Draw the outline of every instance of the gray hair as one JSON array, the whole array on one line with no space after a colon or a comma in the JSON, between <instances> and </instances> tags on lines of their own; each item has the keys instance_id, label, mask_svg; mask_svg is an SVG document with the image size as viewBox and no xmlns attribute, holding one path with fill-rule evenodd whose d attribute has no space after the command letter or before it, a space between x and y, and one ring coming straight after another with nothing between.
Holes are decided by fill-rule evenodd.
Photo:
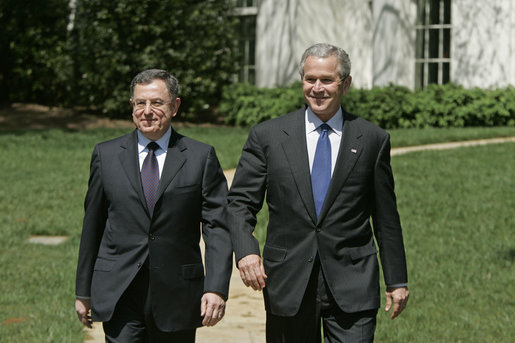
<instances>
[{"instance_id":1,"label":"gray hair","mask_svg":"<svg viewBox=\"0 0 515 343\"><path fill-rule=\"evenodd\" d=\"M148 84L152 82L157 79L164 81L167 87L171 100L177 99L179 92L179 84L177 78L175 77L165 70L159 69L148 69L139 73L132 79L130 87L130 93L132 98L134 94L134 89L136 85L141 84Z\"/></svg>"},{"instance_id":2,"label":"gray hair","mask_svg":"<svg viewBox=\"0 0 515 343\"><path fill-rule=\"evenodd\" d=\"M325 43L320 43L310 46L303 54L299 66L299 72L302 79L304 76L304 68L305 62L308 57L313 57L326 58L331 56L335 56L338 61L338 71L339 75L342 80L350 75L351 68L351 64L349 56L344 50L336 46Z\"/></svg>"}]
</instances>

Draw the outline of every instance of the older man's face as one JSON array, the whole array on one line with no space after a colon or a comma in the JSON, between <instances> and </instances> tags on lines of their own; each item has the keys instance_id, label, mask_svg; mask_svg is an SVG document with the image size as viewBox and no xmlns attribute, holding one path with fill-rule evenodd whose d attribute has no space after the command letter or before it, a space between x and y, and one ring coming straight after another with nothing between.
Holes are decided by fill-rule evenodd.
<instances>
[{"instance_id":1,"label":"older man's face","mask_svg":"<svg viewBox=\"0 0 515 343\"><path fill-rule=\"evenodd\" d=\"M306 59L304 67L304 76L302 81L304 98L306 102L313 112L324 122L330 119L337 111L341 103L341 97L347 93L351 83L351 77L347 76L345 80L341 80L338 71L338 61L335 56L331 56L324 58L310 56Z\"/></svg>"},{"instance_id":2,"label":"older man's face","mask_svg":"<svg viewBox=\"0 0 515 343\"><path fill-rule=\"evenodd\" d=\"M134 88L133 98L131 98L131 104L133 107L133 120L140 132L147 138L155 141L162 137L167 131L171 125L171 118L176 115L180 104L180 98L171 99L166 84L163 80L157 79L148 84L137 84Z\"/></svg>"}]
</instances>

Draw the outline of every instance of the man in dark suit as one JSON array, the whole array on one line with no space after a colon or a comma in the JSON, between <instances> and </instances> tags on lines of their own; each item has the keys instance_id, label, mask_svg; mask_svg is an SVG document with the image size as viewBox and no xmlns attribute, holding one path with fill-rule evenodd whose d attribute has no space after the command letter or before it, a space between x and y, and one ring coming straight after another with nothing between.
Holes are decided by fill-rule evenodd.
<instances>
[{"instance_id":1,"label":"man in dark suit","mask_svg":"<svg viewBox=\"0 0 515 343\"><path fill-rule=\"evenodd\" d=\"M393 307L392 318L398 316L405 307L408 297L406 264L401 228L394 191L394 183L390 162L390 148L389 135L378 127L345 111L341 106L342 97L348 92L351 82L349 57L342 49L328 44L316 44L306 50L301 60L300 70L306 107L278 118L259 124L251 129L242 153L229 194L229 208L236 218L230 229L237 262L243 282L257 291L263 289L267 317L266 330L267 342L321 342L320 323L322 319L325 342L373 342L377 310L380 305L378 261L374 235L378 245L386 286L386 311ZM269 210L269 220L262 261L258 243L252 234L256 223L256 215L262 206L265 194Z\"/></svg>"},{"instance_id":2,"label":"man in dark suit","mask_svg":"<svg viewBox=\"0 0 515 343\"><path fill-rule=\"evenodd\" d=\"M180 104L177 79L165 71L152 69L141 72L132 80L130 101L133 108L132 116L137 129L129 134L97 145L93 152L88 190L85 200L85 214L79 253L76 281L76 311L83 324L91 328L91 320L102 321L107 342L195 342L196 327L215 325L224 315L232 264L232 250L225 209L227 190L227 184L213 147L180 135L171 126L171 118L176 115ZM202 261L200 246L200 221L205 245L205 270Z\"/></svg>"}]
</instances>

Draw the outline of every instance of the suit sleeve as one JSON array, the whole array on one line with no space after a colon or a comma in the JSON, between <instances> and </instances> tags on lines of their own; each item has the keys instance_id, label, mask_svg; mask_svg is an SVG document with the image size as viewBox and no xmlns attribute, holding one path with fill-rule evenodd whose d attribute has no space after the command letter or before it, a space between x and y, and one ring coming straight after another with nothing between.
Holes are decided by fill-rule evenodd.
<instances>
[{"instance_id":1,"label":"suit sleeve","mask_svg":"<svg viewBox=\"0 0 515 343\"><path fill-rule=\"evenodd\" d=\"M257 220L257 214L262 207L266 188L266 178L267 174L266 155L260 142L255 128L251 128L247 141L243 148L242 153L234 178L229 194L229 209L232 216L231 235L236 261L248 255L253 254L260 255L259 244L253 233Z\"/></svg>"},{"instance_id":2,"label":"suit sleeve","mask_svg":"<svg viewBox=\"0 0 515 343\"><path fill-rule=\"evenodd\" d=\"M96 146L92 155L90 167L90 175L88 185L88 190L84 201L85 212L81 237L76 277L76 296L81 298L90 297L91 282L95 263L100 243L106 223L107 217L107 205L102 183L101 167L101 163L99 147Z\"/></svg>"},{"instance_id":3,"label":"suit sleeve","mask_svg":"<svg viewBox=\"0 0 515 343\"><path fill-rule=\"evenodd\" d=\"M407 284L407 271L405 253L401 225L396 203L396 197L394 191L394 182L393 175L390 163L390 140L388 134L383 141L375 164L374 175L374 186L372 218L373 222L375 236L378 243L384 277L386 285Z\"/></svg>"},{"instance_id":4,"label":"suit sleeve","mask_svg":"<svg viewBox=\"0 0 515 343\"><path fill-rule=\"evenodd\" d=\"M214 292L222 295L227 299L228 295L230 278L232 271L232 247L228 225L228 213L226 208L227 186L226 180L213 147L208 154L204 168L202 186L202 233L205 244L205 256L206 276L204 286L204 292Z\"/></svg>"}]
</instances>

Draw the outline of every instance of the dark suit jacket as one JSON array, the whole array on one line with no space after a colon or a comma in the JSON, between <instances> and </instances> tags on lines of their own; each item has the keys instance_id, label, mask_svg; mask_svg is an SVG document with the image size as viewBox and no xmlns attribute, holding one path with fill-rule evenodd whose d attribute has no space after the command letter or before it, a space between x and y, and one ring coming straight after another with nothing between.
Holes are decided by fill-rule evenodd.
<instances>
[{"instance_id":1,"label":"dark suit jacket","mask_svg":"<svg viewBox=\"0 0 515 343\"><path fill-rule=\"evenodd\" d=\"M251 129L240 160L229 195L229 208L235 215L235 221L231 227L231 236L237 260L249 254L259 254L259 246L252 234L256 221L256 214L261 209L265 194L269 210L269 219L266 241L263 252L265 271L268 277L264 291L266 309L276 315L293 316L298 310L307 285L315 258L318 252L326 280L337 303L344 312L354 312L376 308L380 305L378 264L374 234L378 244L386 284L390 285L408 282L401 228L394 191L394 182L390 165L390 150L389 135L377 126L344 111L343 135L335 168L326 198L317 221L311 183L305 129L305 108L284 116L261 123ZM369 219L373 218L374 232Z\"/></svg>"},{"instance_id":2,"label":"dark suit jacket","mask_svg":"<svg viewBox=\"0 0 515 343\"><path fill-rule=\"evenodd\" d=\"M204 292L215 292L227 297L232 264L232 251L229 232L225 223L226 215L225 205L227 192L227 184L213 147L183 136L172 130L170 141L159 187L159 192L152 219L149 215L141 183L137 146L137 131L113 140L98 144L93 151L88 191L85 200L85 214L79 253L76 282L76 296L91 297L93 321L109 321L118 300L138 272L145 260L149 258L149 274L154 318L157 325L162 331L174 331L194 328L201 325L200 300ZM199 246L201 221L202 233L206 248L206 260L205 273Z\"/></svg>"}]
</instances>

